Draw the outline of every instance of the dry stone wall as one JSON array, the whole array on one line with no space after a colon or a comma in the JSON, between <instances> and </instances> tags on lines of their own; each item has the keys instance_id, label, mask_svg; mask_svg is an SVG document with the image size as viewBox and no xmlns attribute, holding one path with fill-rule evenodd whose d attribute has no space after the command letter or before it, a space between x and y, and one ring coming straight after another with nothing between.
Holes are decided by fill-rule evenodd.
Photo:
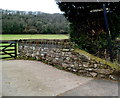
<instances>
[{"instance_id":1,"label":"dry stone wall","mask_svg":"<svg viewBox=\"0 0 120 98\"><path fill-rule=\"evenodd\" d=\"M106 64L104 64L100 62L96 61L96 60L82 54L80 54L76 52L74 52L74 47L73 43L72 43L68 40L67 39L63 40L47 40L43 39L45 40L22 40L18 42L19 58L30 59L30 58L34 58L34 59L43 61L48 64L51 65L57 66L61 67L66 70L69 71L76 73L79 75L87 76L90 77L105 78L114 80L118 80L119 75L119 71L116 71L118 70L112 68Z\"/></svg>"}]
</instances>

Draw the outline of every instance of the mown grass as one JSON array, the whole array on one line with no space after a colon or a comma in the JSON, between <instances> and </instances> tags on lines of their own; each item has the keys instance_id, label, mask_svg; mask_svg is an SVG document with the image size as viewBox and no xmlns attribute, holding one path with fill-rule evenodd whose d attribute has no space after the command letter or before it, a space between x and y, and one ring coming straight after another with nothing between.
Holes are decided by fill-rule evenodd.
<instances>
[{"instance_id":1,"label":"mown grass","mask_svg":"<svg viewBox=\"0 0 120 98\"><path fill-rule=\"evenodd\" d=\"M57 34L18 34L20 35L12 34L6 34L4 35L5 34L1 35L3 41L4 40L12 40L25 39L68 39L69 37L69 35Z\"/></svg>"}]
</instances>

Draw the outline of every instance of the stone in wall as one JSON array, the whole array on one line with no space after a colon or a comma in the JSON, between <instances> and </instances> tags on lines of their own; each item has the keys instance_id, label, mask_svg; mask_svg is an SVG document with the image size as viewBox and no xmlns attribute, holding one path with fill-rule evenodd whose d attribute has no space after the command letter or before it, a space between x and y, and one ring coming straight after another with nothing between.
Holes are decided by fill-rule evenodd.
<instances>
[{"instance_id":1,"label":"stone in wall","mask_svg":"<svg viewBox=\"0 0 120 98\"><path fill-rule=\"evenodd\" d=\"M113 73L113 70L107 69L94 69L95 72L102 74L108 75Z\"/></svg>"},{"instance_id":2,"label":"stone in wall","mask_svg":"<svg viewBox=\"0 0 120 98\"><path fill-rule=\"evenodd\" d=\"M97 73L93 72L90 73L92 77L97 77Z\"/></svg>"},{"instance_id":3,"label":"stone in wall","mask_svg":"<svg viewBox=\"0 0 120 98\"><path fill-rule=\"evenodd\" d=\"M65 69L70 71L79 73L81 75L91 77L106 78L114 80L117 80L116 75L113 74L117 71L113 69L109 66L105 64L100 63L102 62L98 62L94 59L91 59L88 57L75 52L74 53L74 49L65 49L50 47L50 44L49 46L48 44L49 48L48 48L46 44L46 47L44 47L40 45L30 44L32 45L27 44L23 45L25 44L19 44L19 56L22 57L28 58L32 57L37 59L38 60L43 60L49 64L53 65L57 65L63 67Z\"/></svg>"}]
</instances>

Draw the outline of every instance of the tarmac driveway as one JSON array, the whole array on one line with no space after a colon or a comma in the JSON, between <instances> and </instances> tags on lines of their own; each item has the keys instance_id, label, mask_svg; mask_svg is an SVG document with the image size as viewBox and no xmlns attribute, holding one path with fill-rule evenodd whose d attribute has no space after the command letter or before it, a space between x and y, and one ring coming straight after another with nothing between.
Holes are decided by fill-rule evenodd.
<instances>
[{"instance_id":1,"label":"tarmac driveway","mask_svg":"<svg viewBox=\"0 0 120 98\"><path fill-rule=\"evenodd\" d=\"M7 61L2 61L3 68L2 69L2 96L73 96L71 95L76 96L118 96L118 82L111 81L105 80L96 80L92 78L90 78L79 76L76 75L62 70L57 69L53 67L43 63L39 61L18 60L9 60Z\"/></svg>"}]
</instances>

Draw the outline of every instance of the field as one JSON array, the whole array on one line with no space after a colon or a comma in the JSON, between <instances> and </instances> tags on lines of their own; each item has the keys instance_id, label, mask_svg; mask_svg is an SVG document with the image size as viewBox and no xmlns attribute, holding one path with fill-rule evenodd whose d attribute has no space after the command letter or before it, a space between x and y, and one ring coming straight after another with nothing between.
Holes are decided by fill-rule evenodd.
<instances>
[{"instance_id":1,"label":"field","mask_svg":"<svg viewBox=\"0 0 120 98\"><path fill-rule=\"evenodd\" d=\"M4 34L6 35L1 35L3 41L4 40L12 40L25 39L68 39L69 37L69 35L53 34L45 34L47 35L43 34L28 34L26 35L22 34L18 35L10 34Z\"/></svg>"}]
</instances>

